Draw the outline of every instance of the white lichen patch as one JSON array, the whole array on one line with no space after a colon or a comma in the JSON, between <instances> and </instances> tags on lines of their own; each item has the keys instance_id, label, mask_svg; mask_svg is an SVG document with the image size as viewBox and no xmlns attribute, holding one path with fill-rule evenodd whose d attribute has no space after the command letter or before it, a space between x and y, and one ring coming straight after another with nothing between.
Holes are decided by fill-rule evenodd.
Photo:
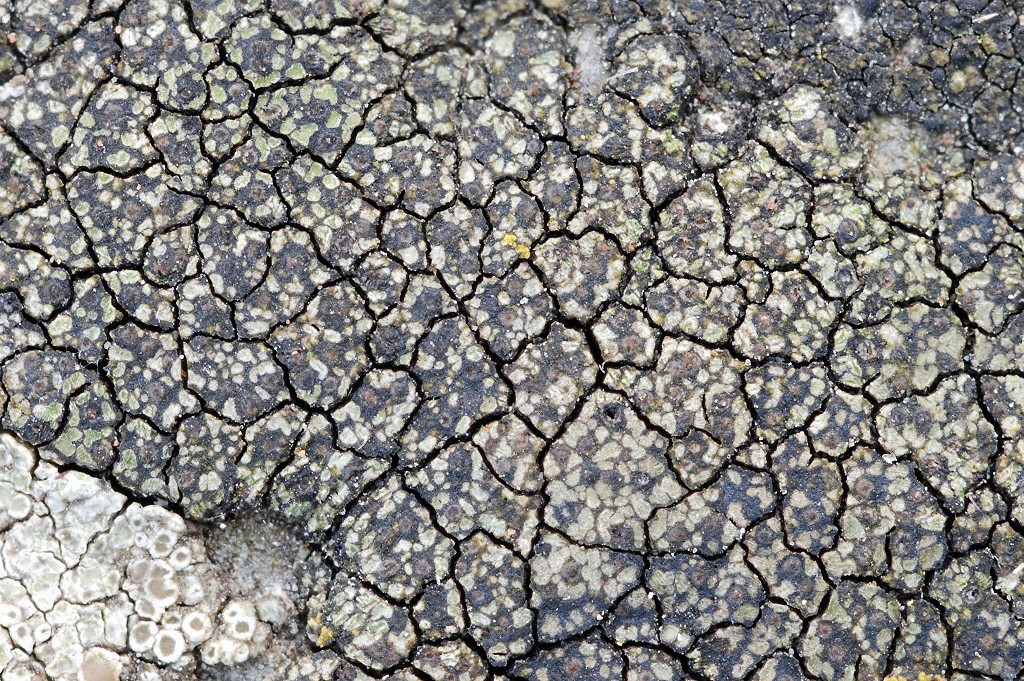
<instances>
[{"instance_id":1,"label":"white lichen patch","mask_svg":"<svg viewBox=\"0 0 1024 681\"><path fill-rule=\"evenodd\" d=\"M133 679L188 679L200 665L239 665L275 646L273 627L295 618L294 594L268 580L236 579L208 557L206 541L197 527L165 507L133 503L99 479L77 471L63 471L37 458L35 452L7 433L0 434L0 678L60 681L114 681Z\"/></svg>"}]
</instances>

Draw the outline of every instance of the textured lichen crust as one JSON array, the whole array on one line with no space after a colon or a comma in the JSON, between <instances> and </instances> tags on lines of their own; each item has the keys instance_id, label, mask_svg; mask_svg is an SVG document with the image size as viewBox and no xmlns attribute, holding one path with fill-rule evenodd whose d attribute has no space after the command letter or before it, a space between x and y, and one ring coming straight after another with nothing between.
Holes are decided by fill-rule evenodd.
<instances>
[{"instance_id":1,"label":"textured lichen crust","mask_svg":"<svg viewBox=\"0 0 1024 681\"><path fill-rule=\"evenodd\" d=\"M258 562L261 572L256 580L239 574L235 549L212 545L218 540L203 537L198 527L162 506L134 503L99 479L79 471L61 471L8 434L0 434L0 643L0 660L4 679L41 679L95 681L191 678L198 665L235 667L276 652L290 629L294 638L300 588L301 556L290 553L286 569L277 569L264 557ZM253 541L235 528L230 541ZM282 665L277 671L285 678L288 668Z\"/></svg>"},{"instance_id":2,"label":"textured lichen crust","mask_svg":"<svg viewBox=\"0 0 1024 681\"><path fill-rule=\"evenodd\" d=\"M1019 681L1024 675L1024 62L1024 9L1019 2L859 0L0 0L0 680L189 681L224 679L871 681L892 678Z\"/></svg>"}]
</instances>

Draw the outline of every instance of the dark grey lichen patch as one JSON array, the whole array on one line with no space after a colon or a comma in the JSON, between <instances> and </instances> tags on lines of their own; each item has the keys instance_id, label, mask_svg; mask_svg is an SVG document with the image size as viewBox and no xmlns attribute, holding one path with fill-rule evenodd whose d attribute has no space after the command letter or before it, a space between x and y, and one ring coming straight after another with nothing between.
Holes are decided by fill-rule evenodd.
<instances>
[{"instance_id":1,"label":"dark grey lichen patch","mask_svg":"<svg viewBox=\"0 0 1024 681\"><path fill-rule=\"evenodd\" d=\"M1021 23L1012 7L972 2L755 5L714 0L636 3L209 0L14 1L0 16L0 427L37 446L34 468L8 467L0 486L0 676L13 678L230 679L821 679L1019 677L1024 669L1021 602L1024 366L1024 187ZM191 519L241 528L269 558L303 564L288 606L239 559L230 569L260 600L217 587L211 621L174 615L163 565L124 570L124 600L88 581L105 531L85 537L68 517L95 507L78 486L64 499L59 480L104 480L132 499L158 500ZM83 644L107 608L120 608L117 640ZM265 514L298 529L297 538L244 525ZM47 606L15 626L4 603Z\"/></svg>"}]
</instances>

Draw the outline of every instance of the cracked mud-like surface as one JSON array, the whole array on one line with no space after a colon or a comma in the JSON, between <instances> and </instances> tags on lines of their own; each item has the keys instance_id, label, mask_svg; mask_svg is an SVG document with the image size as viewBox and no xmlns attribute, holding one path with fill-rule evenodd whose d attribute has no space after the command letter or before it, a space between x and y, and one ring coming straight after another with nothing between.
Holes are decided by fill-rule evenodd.
<instances>
[{"instance_id":1,"label":"cracked mud-like surface","mask_svg":"<svg viewBox=\"0 0 1024 681\"><path fill-rule=\"evenodd\" d=\"M0 679L7 681L566 679L813 681L1020 679L1024 674L1024 125L1024 8L1015 2L856 0L847 3L620 0L0 0L0 442Z\"/></svg>"}]
</instances>

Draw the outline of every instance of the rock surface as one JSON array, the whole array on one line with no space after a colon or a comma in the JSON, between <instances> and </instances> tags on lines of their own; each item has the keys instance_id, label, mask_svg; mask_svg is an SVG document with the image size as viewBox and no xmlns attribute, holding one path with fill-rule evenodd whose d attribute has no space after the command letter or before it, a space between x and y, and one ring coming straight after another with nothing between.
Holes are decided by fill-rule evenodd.
<instances>
[{"instance_id":1,"label":"rock surface","mask_svg":"<svg viewBox=\"0 0 1024 681\"><path fill-rule=\"evenodd\" d=\"M630 0L0 0L0 680L293 679L811 679L819 681L1019 679L1024 672L1024 431L1024 8L1013 2Z\"/></svg>"}]
</instances>

